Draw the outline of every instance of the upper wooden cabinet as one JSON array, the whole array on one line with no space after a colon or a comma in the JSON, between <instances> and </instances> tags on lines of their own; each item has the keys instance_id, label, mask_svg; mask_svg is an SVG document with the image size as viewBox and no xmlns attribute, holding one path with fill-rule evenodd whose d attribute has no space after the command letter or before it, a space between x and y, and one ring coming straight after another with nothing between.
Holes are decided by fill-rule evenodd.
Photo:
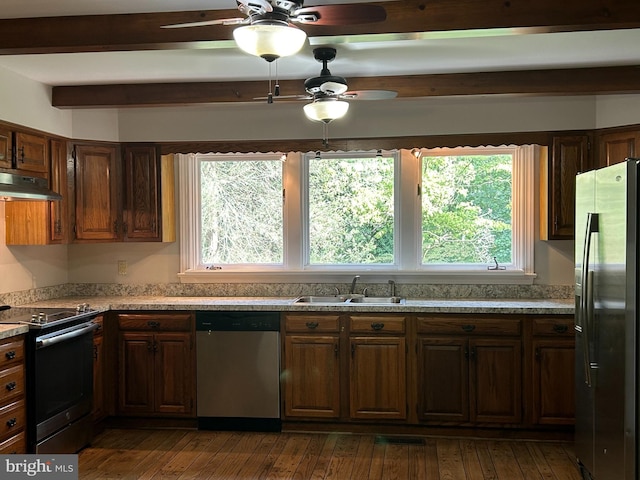
<instances>
[{"instance_id":1,"label":"upper wooden cabinet","mask_svg":"<svg viewBox=\"0 0 640 480\"><path fill-rule=\"evenodd\" d=\"M597 134L596 138L598 147L598 166L603 167L622 162L627 158L635 157L640 155L640 130L631 130L627 131L602 132Z\"/></svg>"},{"instance_id":2,"label":"upper wooden cabinet","mask_svg":"<svg viewBox=\"0 0 640 480\"><path fill-rule=\"evenodd\" d=\"M68 243L68 209L69 199L67 189L67 144L65 140L52 139L47 150L50 154L49 182L51 190L61 194L63 198L58 201L18 201L6 202L5 206L6 224L6 245L42 245Z\"/></svg>"},{"instance_id":3,"label":"upper wooden cabinet","mask_svg":"<svg viewBox=\"0 0 640 480\"><path fill-rule=\"evenodd\" d=\"M130 241L175 241L175 222L173 217L174 205L173 170L173 162L171 157L160 158L154 146L125 146L124 151L124 165L123 170L125 190L124 195L123 224L124 239Z\"/></svg>"},{"instance_id":4,"label":"upper wooden cabinet","mask_svg":"<svg viewBox=\"0 0 640 480\"><path fill-rule=\"evenodd\" d=\"M9 128L0 125L0 167L9 169L12 168L12 156L13 148L12 133Z\"/></svg>"},{"instance_id":5,"label":"upper wooden cabinet","mask_svg":"<svg viewBox=\"0 0 640 480\"><path fill-rule=\"evenodd\" d=\"M74 183L75 187L75 242L151 241L175 241L174 171L172 157L159 157L155 146L124 146L122 162L120 158L118 145L82 144L75 147Z\"/></svg>"},{"instance_id":6,"label":"upper wooden cabinet","mask_svg":"<svg viewBox=\"0 0 640 480\"><path fill-rule=\"evenodd\" d=\"M572 239L574 235L575 209L575 178L577 174L591 169L590 152L590 135L553 136L551 150L547 161L542 161L540 167L541 197L541 204L540 235L542 240Z\"/></svg>"},{"instance_id":7,"label":"upper wooden cabinet","mask_svg":"<svg viewBox=\"0 0 640 480\"><path fill-rule=\"evenodd\" d=\"M48 167L49 163L48 146L48 141L46 137L42 135L20 132L15 132L14 149L15 147L15 168L22 171L31 172L36 172L46 175L49 171Z\"/></svg>"},{"instance_id":8,"label":"upper wooden cabinet","mask_svg":"<svg viewBox=\"0 0 640 480\"><path fill-rule=\"evenodd\" d=\"M74 231L76 241L116 241L121 239L122 227L119 222L119 204L120 198L118 194L119 180L118 146L109 145L79 144L74 147L75 222Z\"/></svg>"}]
</instances>

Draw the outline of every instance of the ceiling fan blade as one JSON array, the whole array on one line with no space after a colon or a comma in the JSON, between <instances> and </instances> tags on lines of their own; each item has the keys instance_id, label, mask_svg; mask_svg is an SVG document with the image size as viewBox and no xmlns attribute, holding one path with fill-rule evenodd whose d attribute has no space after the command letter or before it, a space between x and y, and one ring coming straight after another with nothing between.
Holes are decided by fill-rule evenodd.
<instances>
[{"instance_id":1,"label":"ceiling fan blade","mask_svg":"<svg viewBox=\"0 0 640 480\"><path fill-rule=\"evenodd\" d=\"M362 90L358 91L347 91L339 97L356 100L381 100L392 99L397 97L397 92L389 90Z\"/></svg>"},{"instance_id":2,"label":"ceiling fan blade","mask_svg":"<svg viewBox=\"0 0 640 480\"><path fill-rule=\"evenodd\" d=\"M283 100L311 100L314 98L309 96L303 95L280 95L278 96L273 96L273 99L278 101ZM267 96L263 97L254 97L253 100L267 100L270 98Z\"/></svg>"},{"instance_id":3,"label":"ceiling fan blade","mask_svg":"<svg viewBox=\"0 0 640 480\"><path fill-rule=\"evenodd\" d=\"M249 22L247 18L231 18L212 20L196 22L182 23L180 24L164 25L160 28L171 29L186 28L195 27L217 25L236 25L245 23Z\"/></svg>"},{"instance_id":4,"label":"ceiling fan blade","mask_svg":"<svg viewBox=\"0 0 640 480\"><path fill-rule=\"evenodd\" d=\"M291 16L291 20L301 23L311 23L317 25L351 25L380 22L386 20L386 11L383 6L364 4L344 4L340 5L324 5L312 7L305 7L295 10Z\"/></svg>"}]
</instances>

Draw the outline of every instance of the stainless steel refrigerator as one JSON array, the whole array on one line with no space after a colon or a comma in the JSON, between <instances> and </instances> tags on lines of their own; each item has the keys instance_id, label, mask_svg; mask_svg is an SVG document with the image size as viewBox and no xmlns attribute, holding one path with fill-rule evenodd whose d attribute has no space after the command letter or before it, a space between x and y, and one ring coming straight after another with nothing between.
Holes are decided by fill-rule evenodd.
<instances>
[{"instance_id":1,"label":"stainless steel refrigerator","mask_svg":"<svg viewBox=\"0 0 640 480\"><path fill-rule=\"evenodd\" d=\"M638 367L637 341L638 305L638 217L640 213L638 194L640 159L629 159L625 162L578 175L576 179L575 269L576 281L576 304L575 319L576 341L576 416L575 449L577 460L584 478L598 480L634 480L638 478L637 423L638 383L635 378Z\"/></svg>"}]
</instances>

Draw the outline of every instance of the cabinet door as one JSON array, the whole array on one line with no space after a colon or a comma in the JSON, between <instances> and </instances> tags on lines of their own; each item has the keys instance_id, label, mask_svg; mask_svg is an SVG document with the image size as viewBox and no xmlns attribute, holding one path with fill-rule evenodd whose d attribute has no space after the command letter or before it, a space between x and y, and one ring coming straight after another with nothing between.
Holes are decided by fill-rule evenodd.
<instances>
[{"instance_id":1,"label":"cabinet door","mask_svg":"<svg viewBox=\"0 0 640 480\"><path fill-rule=\"evenodd\" d=\"M632 131L628 132L618 132L606 133L598 135L598 164L602 167L611 165L622 162L627 158L634 157L640 153L640 131Z\"/></svg>"},{"instance_id":2,"label":"cabinet door","mask_svg":"<svg viewBox=\"0 0 640 480\"><path fill-rule=\"evenodd\" d=\"M520 423L522 418L522 379L521 366L522 348L520 340L500 339L471 339L469 343L470 375L470 414L471 420L477 423Z\"/></svg>"},{"instance_id":3,"label":"cabinet door","mask_svg":"<svg viewBox=\"0 0 640 480\"><path fill-rule=\"evenodd\" d=\"M50 148L51 154L50 183L51 189L63 196L62 200L49 202L50 211L49 214L50 219L49 224L49 243L65 243L67 239L68 219L67 212L68 204L67 179L67 146L66 142L58 140L51 140Z\"/></svg>"},{"instance_id":4,"label":"cabinet door","mask_svg":"<svg viewBox=\"0 0 640 480\"><path fill-rule=\"evenodd\" d=\"M574 425L575 411L574 372L575 345L573 340L561 339L534 339L533 344L534 359L533 364L533 420L534 424L557 425Z\"/></svg>"},{"instance_id":5,"label":"cabinet door","mask_svg":"<svg viewBox=\"0 0 640 480\"><path fill-rule=\"evenodd\" d=\"M120 333L119 340L119 413L124 414L145 414L152 413L154 408L154 373L153 362L154 354L153 350L154 342L153 334L134 332Z\"/></svg>"},{"instance_id":6,"label":"cabinet door","mask_svg":"<svg viewBox=\"0 0 640 480\"><path fill-rule=\"evenodd\" d=\"M15 132L16 165L17 169L46 175L50 169L48 169L49 161L47 139L43 136L21 132Z\"/></svg>"},{"instance_id":7,"label":"cabinet door","mask_svg":"<svg viewBox=\"0 0 640 480\"><path fill-rule=\"evenodd\" d=\"M0 126L0 168L5 168L9 169L12 168L12 154L13 150L12 137L12 132L6 127Z\"/></svg>"},{"instance_id":8,"label":"cabinet door","mask_svg":"<svg viewBox=\"0 0 640 480\"><path fill-rule=\"evenodd\" d=\"M285 364L284 369L286 373L284 377L285 387L285 415L291 417L307 417L338 418L340 414L340 381L339 338L335 335L286 335L285 340Z\"/></svg>"},{"instance_id":9,"label":"cabinet door","mask_svg":"<svg viewBox=\"0 0 640 480\"><path fill-rule=\"evenodd\" d=\"M406 350L404 337L363 337L350 337L350 417L358 419L406 419Z\"/></svg>"},{"instance_id":10,"label":"cabinet door","mask_svg":"<svg viewBox=\"0 0 640 480\"><path fill-rule=\"evenodd\" d=\"M156 333L153 340L154 364L154 370L153 377L155 381L154 390L155 394L154 411L158 413L183 414L192 412L192 395L191 380L194 373L191 360L191 333Z\"/></svg>"},{"instance_id":11,"label":"cabinet door","mask_svg":"<svg viewBox=\"0 0 640 480\"><path fill-rule=\"evenodd\" d=\"M419 416L422 420L444 422L465 423L469 421L469 396L468 346L466 339L459 337L449 338L419 338L418 363Z\"/></svg>"},{"instance_id":12,"label":"cabinet door","mask_svg":"<svg viewBox=\"0 0 640 480\"><path fill-rule=\"evenodd\" d=\"M113 146L77 145L75 149L75 192L76 196L75 221L75 238L80 241L87 240L115 241L121 238L122 228L118 219L119 203L118 193L119 175L117 164L117 149Z\"/></svg>"},{"instance_id":13,"label":"cabinet door","mask_svg":"<svg viewBox=\"0 0 640 480\"><path fill-rule=\"evenodd\" d=\"M124 239L134 241L160 241L162 224L160 193L160 175L159 160L155 146L127 146L124 153L124 174L125 192L123 216L124 220Z\"/></svg>"},{"instance_id":14,"label":"cabinet door","mask_svg":"<svg viewBox=\"0 0 640 480\"><path fill-rule=\"evenodd\" d=\"M547 217L541 219L541 239L572 239L574 234L575 200L575 178L577 173L586 171L590 169L590 163L588 159L589 147L589 137L585 135L554 137L551 155L548 161L548 166L541 166L541 181L546 183L546 198L542 199L541 213Z\"/></svg>"}]
</instances>

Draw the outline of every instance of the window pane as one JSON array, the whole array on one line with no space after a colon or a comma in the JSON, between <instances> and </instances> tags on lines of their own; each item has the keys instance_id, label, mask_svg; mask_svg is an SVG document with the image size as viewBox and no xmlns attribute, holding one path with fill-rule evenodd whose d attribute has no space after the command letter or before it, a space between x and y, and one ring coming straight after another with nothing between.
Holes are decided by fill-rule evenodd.
<instances>
[{"instance_id":1,"label":"window pane","mask_svg":"<svg viewBox=\"0 0 640 480\"><path fill-rule=\"evenodd\" d=\"M394 260L394 157L373 157L361 158L309 158L309 264L339 265L344 264L392 264Z\"/></svg>"},{"instance_id":2,"label":"window pane","mask_svg":"<svg viewBox=\"0 0 640 480\"><path fill-rule=\"evenodd\" d=\"M501 263L512 263L512 156L508 154L488 155L422 157L422 264L486 264L493 261L494 256Z\"/></svg>"},{"instance_id":3,"label":"window pane","mask_svg":"<svg viewBox=\"0 0 640 480\"><path fill-rule=\"evenodd\" d=\"M211 160L201 162L201 263L206 264L264 264L283 263L283 239L282 162L269 160L233 161Z\"/></svg>"}]
</instances>

